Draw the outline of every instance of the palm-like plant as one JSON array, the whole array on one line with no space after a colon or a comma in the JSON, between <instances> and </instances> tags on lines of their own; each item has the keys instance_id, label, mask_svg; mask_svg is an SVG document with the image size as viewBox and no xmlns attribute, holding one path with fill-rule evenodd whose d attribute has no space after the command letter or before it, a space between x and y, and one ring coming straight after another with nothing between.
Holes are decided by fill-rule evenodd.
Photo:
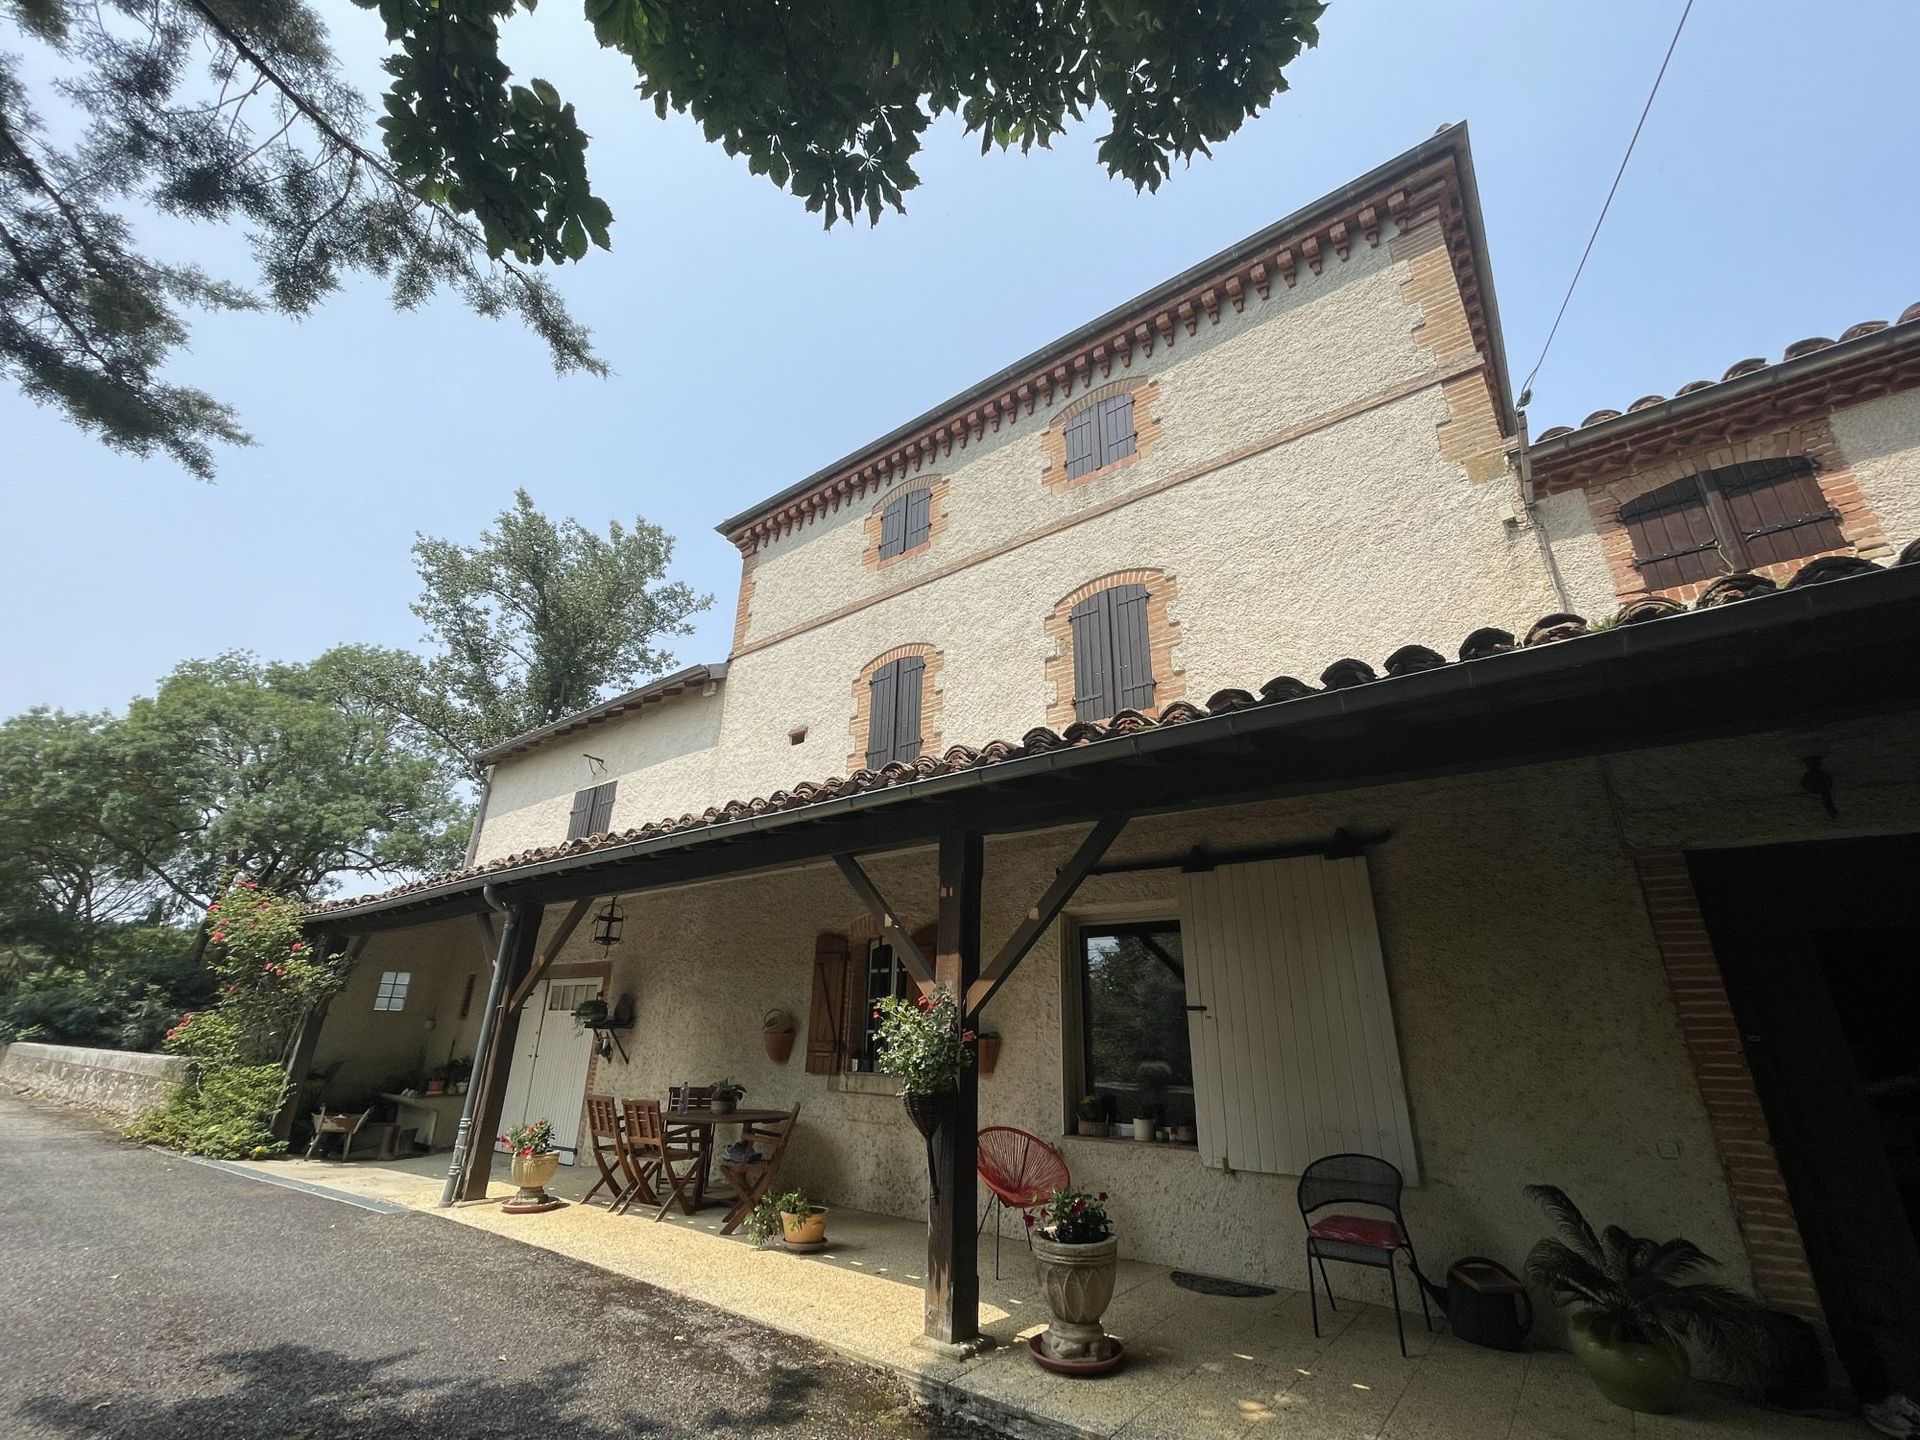
<instances>
[{"instance_id":1,"label":"palm-like plant","mask_svg":"<svg viewBox=\"0 0 1920 1440\"><path fill-rule=\"evenodd\" d=\"M1541 1238L1526 1261L1527 1276L1559 1305L1575 1307L1579 1321L1594 1339L1608 1345L1637 1344L1680 1350L1689 1338L1720 1365L1749 1377L1765 1370L1769 1351L1763 1311L1755 1301L1726 1284L1689 1278L1719 1263L1688 1239L1657 1241L1632 1235L1617 1225L1596 1233L1572 1199L1556 1186L1535 1184L1525 1188L1553 1220L1565 1239Z\"/></svg>"}]
</instances>

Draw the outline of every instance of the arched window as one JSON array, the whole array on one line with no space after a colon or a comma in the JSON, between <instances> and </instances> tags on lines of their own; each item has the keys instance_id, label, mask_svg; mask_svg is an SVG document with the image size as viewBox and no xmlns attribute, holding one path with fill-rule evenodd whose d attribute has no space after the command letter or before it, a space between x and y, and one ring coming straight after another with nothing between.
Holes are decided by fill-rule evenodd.
<instances>
[{"instance_id":1,"label":"arched window","mask_svg":"<svg viewBox=\"0 0 1920 1440\"><path fill-rule=\"evenodd\" d=\"M1148 616L1148 591L1145 585L1127 582L1100 590L1077 603L1070 614L1074 678L1074 718L1095 722L1124 709L1146 709L1153 705L1156 691Z\"/></svg>"},{"instance_id":2,"label":"arched window","mask_svg":"<svg viewBox=\"0 0 1920 1440\"><path fill-rule=\"evenodd\" d=\"M1715 578L1720 575L1846 548L1848 544L1806 458L1791 458L1744 463L1689 476L1642 495L1620 506L1619 519L1631 538L1635 563L1648 590L1659 591Z\"/></svg>"},{"instance_id":3,"label":"arched window","mask_svg":"<svg viewBox=\"0 0 1920 1440\"><path fill-rule=\"evenodd\" d=\"M927 543L931 536L932 512L932 491L923 486L894 496L882 510L878 555L882 561L896 557Z\"/></svg>"}]
</instances>

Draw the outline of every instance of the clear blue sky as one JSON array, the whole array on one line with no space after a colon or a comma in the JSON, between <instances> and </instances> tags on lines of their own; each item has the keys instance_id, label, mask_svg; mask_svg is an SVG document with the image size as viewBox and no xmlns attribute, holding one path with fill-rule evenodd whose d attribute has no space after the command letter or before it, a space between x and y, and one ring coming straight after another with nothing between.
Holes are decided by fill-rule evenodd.
<instances>
[{"instance_id":1,"label":"clear blue sky","mask_svg":"<svg viewBox=\"0 0 1920 1440\"><path fill-rule=\"evenodd\" d=\"M985 156L950 123L932 134L908 214L833 233L680 120L656 122L621 61L596 51L574 5L550 4L508 31L515 69L558 82L593 135L593 174L616 213L615 248L558 277L617 373L609 380L553 378L538 343L511 323L482 321L451 301L396 315L378 285L364 283L300 324L270 315L200 319L176 374L236 404L259 445L223 454L216 484L110 452L9 392L0 395L0 715L34 704L118 708L182 659L238 648L299 660L342 641L416 644L410 543L416 531L470 539L522 484L548 512L592 523L641 513L679 537L675 571L717 598L677 657L684 663L725 658L738 556L710 527L1056 336L1461 119L1469 120L1515 385L1535 358L1680 10L1679 0L1526 0L1446 6L1412 0L1335 0L1289 94L1222 148L1149 196L1107 179L1094 162L1095 123L1045 153ZM1920 5L1908 0L1699 0L1594 258L1535 390L1534 431L1685 382L1920 300L1920 193L1910 67L1920 48ZM371 14L325 4L356 77L375 89L380 36ZM229 238L165 231L165 243L232 273L245 255Z\"/></svg>"}]
</instances>

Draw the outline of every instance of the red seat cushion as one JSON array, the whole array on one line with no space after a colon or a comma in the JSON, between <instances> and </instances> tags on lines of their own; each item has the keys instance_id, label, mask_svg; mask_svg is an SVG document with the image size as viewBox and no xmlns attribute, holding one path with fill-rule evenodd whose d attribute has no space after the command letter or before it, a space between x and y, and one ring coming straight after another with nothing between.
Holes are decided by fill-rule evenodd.
<instances>
[{"instance_id":1,"label":"red seat cushion","mask_svg":"<svg viewBox=\"0 0 1920 1440\"><path fill-rule=\"evenodd\" d=\"M1342 1215L1333 1215L1310 1225L1309 1232L1315 1238L1365 1246L1385 1250L1391 1250L1405 1244L1405 1237L1398 1224L1389 1219Z\"/></svg>"}]
</instances>

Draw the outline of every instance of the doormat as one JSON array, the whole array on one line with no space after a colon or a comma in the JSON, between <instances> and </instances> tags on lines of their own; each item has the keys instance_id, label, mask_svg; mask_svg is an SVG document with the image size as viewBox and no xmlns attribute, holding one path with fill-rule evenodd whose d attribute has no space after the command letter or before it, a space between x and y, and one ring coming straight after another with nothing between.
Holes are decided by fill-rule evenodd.
<instances>
[{"instance_id":1,"label":"doormat","mask_svg":"<svg viewBox=\"0 0 1920 1440\"><path fill-rule=\"evenodd\" d=\"M1171 1278L1177 1286L1197 1293L1232 1298L1259 1298L1275 1295L1275 1290L1270 1287L1184 1271L1174 1271Z\"/></svg>"}]
</instances>

